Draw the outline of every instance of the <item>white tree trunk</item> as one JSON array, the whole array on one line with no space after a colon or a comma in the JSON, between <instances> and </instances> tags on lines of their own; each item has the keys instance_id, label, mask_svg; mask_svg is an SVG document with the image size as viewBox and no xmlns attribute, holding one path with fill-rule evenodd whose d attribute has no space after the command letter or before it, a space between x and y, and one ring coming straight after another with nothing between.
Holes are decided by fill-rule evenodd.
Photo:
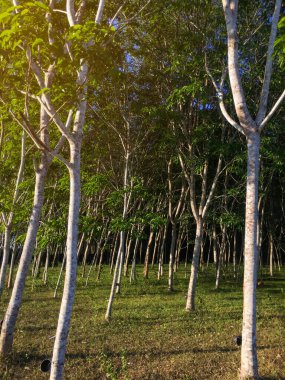
<instances>
[{"instance_id":1,"label":"white tree trunk","mask_svg":"<svg viewBox=\"0 0 285 380\"><path fill-rule=\"evenodd\" d=\"M58 380L62 378L66 346L72 311L75 292L77 264L78 225L80 202L80 142L71 145L71 160L72 166L69 170L70 180L70 192L69 205L68 224L66 249L66 271L63 294L62 299L54 346L51 369L50 380Z\"/></svg>"},{"instance_id":2,"label":"white tree trunk","mask_svg":"<svg viewBox=\"0 0 285 380\"><path fill-rule=\"evenodd\" d=\"M225 250L226 228L224 224L222 227L222 240L220 248L220 252L219 252L217 269L216 274L215 290L219 289L220 282L220 278L223 264L225 252Z\"/></svg>"},{"instance_id":3,"label":"white tree trunk","mask_svg":"<svg viewBox=\"0 0 285 380\"><path fill-rule=\"evenodd\" d=\"M1 296L5 283L6 274L10 252L11 234L12 227L14 215L14 207L17 202L19 191L19 186L23 179L25 163L26 138L26 134L24 131L22 134L21 155L21 159L16 182L13 198L12 209L9 214L5 228L4 248L1 268L0 275L0 296Z\"/></svg>"},{"instance_id":4,"label":"white tree trunk","mask_svg":"<svg viewBox=\"0 0 285 380\"><path fill-rule=\"evenodd\" d=\"M170 251L169 262L168 284L168 291L171 292L174 290L173 282L174 270L174 257L176 248L177 236L177 228L175 223L172 223L172 235Z\"/></svg>"},{"instance_id":5,"label":"white tree trunk","mask_svg":"<svg viewBox=\"0 0 285 380\"><path fill-rule=\"evenodd\" d=\"M2 295L3 289L5 285L5 280L8 262L10 250L11 232L11 225L10 223L5 226L4 240L4 244L2 260L1 268L0 273L0 296Z\"/></svg>"},{"instance_id":6,"label":"white tree trunk","mask_svg":"<svg viewBox=\"0 0 285 380\"><path fill-rule=\"evenodd\" d=\"M247 171L246 206L245 237L244 266L244 276L243 297L244 301L243 308L242 347L241 354L241 379L247 379L249 378L258 379L258 367L256 347L256 296L257 274L258 265L257 242L258 201L258 187L259 165L259 152L260 136L258 132L253 132L247 139L248 158Z\"/></svg>"},{"instance_id":7,"label":"white tree trunk","mask_svg":"<svg viewBox=\"0 0 285 380\"><path fill-rule=\"evenodd\" d=\"M123 269L123 265L125 256L126 246L126 233L125 231L121 231L120 236L121 243L120 243L119 262L119 267L117 276L116 281L116 294L118 294L120 293L121 281Z\"/></svg>"},{"instance_id":8,"label":"white tree trunk","mask_svg":"<svg viewBox=\"0 0 285 380\"><path fill-rule=\"evenodd\" d=\"M258 262L257 235L258 213L258 188L260 132L272 116L283 99L285 95L285 90L266 117L270 82L271 81L274 44L276 37L278 20L280 15L281 4L281 0L275 0L275 7L271 23L271 31L268 46L264 78L256 121L253 120L248 110L242 84L238 59L239 52L238 47L237 26L238 0L222 0L227 27L228 43L228 67L232 93L235 106L235 110L239 120L239 125L230 121L231 124L244 134L247 138L248 165L247 172L246 209L245 234L244 265L244 295L243 318L241 359L241 379L258 379L258 368L256 346L256 289ZM223 100L223 93L221 90L219 94Z\"/></svg>"},{"instance_id":9,"label":"white tree trunk","mask_svg":"<svg viewBox=\"0 0 285 380\"><path fill-rule=\"evenodd\" d=\"M119 271L120 262L121 258L122 250L122 236L121 238L119 250L116 261L115 269L114 271L112 284L109 298L106 312L105 316L105 320L108 321L110 321L111 316L112 312L112 308L117 282Z\"/></svg>"},{"instance_id":10,"label":"white tree trunk","mask_svg":"<svg viewBox=\"0 0 285 380\"><path fill-rule=\"evenodd\" d=\"M197 221L196 230L196 235L193 255L191 268L191 272L188 290L186 305L186 310L189 311L194 311L195 309L195 298L196 284L198 271L201 243L203 232L203 222L201 218Z\"/></svg>"},{"instance_id":11,"label":"white tree trunk","mask_svg":"<svg viewBox=\"0 0 285 380\"><path fill-rule=\"evenodd\" d=\"M42 155L42 161L39 168L36 173L36 178L33 208L24 245L20 260L18 269L12 293L6 313L2 325L0 343L0 353L4 355L10 352L12 347L15 326L17 317L21 303L27 274L34 250L37 232L38 231L42 207L44 199L44 186L48 166L46 161L46 157Z\"/></svg>"},{"instance_id":12,"label":"white tree trunk","mask_svg":"<svg viewBox=\"0 0 285 380\"><path fill-rule=\"evenodd\" d=\"M144 271L144 278L148 279L149 269L149 259L150 251L154 235L154 231L150 231L149 239L148 240L146 252L145 256Z\"/></svg>"},{"instance_id":13,"label":"white tree trunk","mask_svg":"<svg viewBox=\"0 0 285 380\"><path fill-rule=\"evenodd\" d=\"M9 274L8 282L7 287L9 290L12 287L13 275L14 266L16 254L17 245L16 243L17 239L17 235L15 235L14 240L14 244L11 259Z\"/></svg>"}]
</instances>

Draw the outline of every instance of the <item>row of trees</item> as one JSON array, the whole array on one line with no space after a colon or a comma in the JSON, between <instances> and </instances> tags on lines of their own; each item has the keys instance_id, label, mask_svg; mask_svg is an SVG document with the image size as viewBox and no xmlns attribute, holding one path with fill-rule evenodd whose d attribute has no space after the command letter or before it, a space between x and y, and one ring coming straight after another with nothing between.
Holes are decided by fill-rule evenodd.
<instances>
[{"instance_id":1,"label":"row of trees","mask_svg":"<svg viewBox=\"0 0 285 380\"><path fill-rule=\"evenodd\" d=\"M4 289L8 262L10 266L8 286L12 288L12 272L18 255L19 262L11 296L1 329L0 351L4 355L11 352L15 326L31 261L35 277L44 259L44 282L48 281L48 267L59 263L66 267L64 288L52 360L51 379L61 379L74 295L78 260L82 265L82 275L88 279L94 266L98 268L97 275L99 280L103 264L109 263L113 272L113 280L105 319L110 320L115 292L119 293L122 273L127 274L131 262L130 280L134 282L136 261L144 262L144 277L148 278L149 264L158 263L158 279L163 275L163 266L168 265L168 290L174 290L174 274L181 261L191 261L191 271L186 306L187 311L195 310L195 294L198 268L213 260L217 266L215 287L219 287L223 265L234 262L233 276L237 276L237 264L244 260L244 309L241 378L258 378L256 346L255 298L259 255L261 264L269 262L272 274L273 264L282 265L282 253L284 249L283 210L284 162L283 114L280 105L285 95L282 54L283 38L279 38L277 55L274 50L282 1L264 3L258 1L242 4L238 13L238 1L211 2L150 2L132 1L123 3L101 1L95 6L83 0L75 9L74 1L11 3L5 0L1 14L1 125L0 148L1 168L2 262L0 276L0 293ZM91 269L86 273L86 263L91 263ZM259 133L267 126L262 138Z\"/></svg>"}]
</instances>

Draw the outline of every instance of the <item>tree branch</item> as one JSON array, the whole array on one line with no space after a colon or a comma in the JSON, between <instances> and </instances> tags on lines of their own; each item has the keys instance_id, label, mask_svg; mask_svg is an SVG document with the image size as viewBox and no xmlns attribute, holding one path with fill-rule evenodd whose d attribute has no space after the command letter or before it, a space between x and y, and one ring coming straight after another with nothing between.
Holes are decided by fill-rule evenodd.
<instances>
[{"instance_id":1,"label":"tree branch","mask_svg":"<svg viewBox=\"0 0 285 380\"><path fill-rule=\"evenodd\" d=\"M272 20L271 31L268 46L266 65L265 68L263 85L261 94L259 107L256 119L256 123L259 127L265 116L267 108L269 92L270 81L271 81L273 59L272 58L274 50L274 43L276 38L277 32L277 27L280 14L281 0L276 0L274 13Z\"/></svg>"},{"instance_id":2,"label":"tree branch","mask_svg":"<svg viewBox=\"0 0 285 380\"><path fill-rule=\"evenodd\" d=\"M224 101L223 85L226 77L227 70L226 67L223 71L220 83L220 85L218 85L211 73L207 63L207 58L205 54L205 67L206 71L212 82L214 87L216 90L219 103L219 105L221 112L224 117L228 122L231 125L236 129L242 134L245 135L245 133L243 129L229 114L226 109Z\"/></svg>"},{"instance_id":3,"label":"tree branch","mask_svg":"<svg viewBox=\"0 0 285 380\"><path fill-rule=\"evenodd\" d=\"M285 97L285 89L283 92L272 108L270 112L268 114L264 119L260 125L259 128L260 132L265 126L274 114L282 102Z\"/></svg>"},{"instance_id":4,"label":"tree branch","mask_svg":"<svg viewBox=\"0 0 285 380\"><path fill-rule=\"evenodd\" d=\"M100 24L102 19L103 11L105 3L105 0L100 0L97 11L95 19L95 23L98 24Z\"/></svg>"},{"instance_id":5,"label":"tree branch","mask_svg":"<svg viewBox=\"0 0 285 380\"><path fill-rule=\"evenodd\" d=\"M69 24L71 27L77 24L76 15L75 17L74 1L72 0L66 0L66 9L67 17Z\"/></svg>"},{"instance_id":6,"label":"tree branch","mask_svg":"<svg viewBox=\"0 0 285 380\"><path fill-rule=\"evenodd\" d=\"M227 29L228 43L228 63L229 75L234 103L236 112L241 126L244 130L249 132L253 130L256 126L254 121L251 116L247 107L244 91L242 86L240 73L238 61L238 48L237 25L237 20L238 0L223 0L223 6Z\"/></svg>"},{"instance_id":7,"label":"tree branch","mask_svg":"<svg viewBox=\"0 0 285 380\"><path fill-rule=\"evenodd\" d=\"M196 203L195 196L195 189L194 176L189 174L185 166L185 164L182 157L182 153L180 152L178 155L180 164L183 171L185 177L189 185L190 193L190 204L193 215L196 221L198 221L199 217L198 210Z\"/></svg>"},{"instance_id":8,"label":"tree branch","mask_svg":"<svg viewBox=\"0 0 285 380\"><path fill-rule=\"evenodd\" d=\"M220 155L219 158L216 172L211 188L210 192L205 205L202 212L202 217L203 219L206 214L206 213L214 195L218 179L221 173L222 155Z\"/></svg>"}]
</instances>

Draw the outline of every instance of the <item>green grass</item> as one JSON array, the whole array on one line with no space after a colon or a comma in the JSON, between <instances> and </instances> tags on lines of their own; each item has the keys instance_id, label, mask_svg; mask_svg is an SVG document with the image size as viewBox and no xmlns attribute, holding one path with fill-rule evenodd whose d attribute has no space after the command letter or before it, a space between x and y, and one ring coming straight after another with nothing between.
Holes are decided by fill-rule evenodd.
<instances>
[{"instance_id":1,"label":"green grass","mask_svg":"<svg viewBox=\"0 0 285 380\"><path fill-rule=\"evenodd\" d=\"M129 285L128 278L123 278L121 294L115 298L111 323L103 321L110 289L111 278L107 267L104 267L101 281L96 283L94 271L87 288L79 272L77 290L65 364L65 379L158 380L222 379L229 380L237 378L240 361L240 349L233 344L233 337L241 333L242 301L242 279L235 280L230 273L231 268L224 272L219 292L214 290L214 268L206 268L199 274L197 292L196 312L190 314L185 311L185 297L188 285L182 265L179 272L175 274L175 290L172 294L167 292L167 276L157 282L155 270L151 270L150 277L147 281L142 276L142 267L138 267L138 280L136 284ZM58 272L57 268L49 272L49 286L44 286L40 280L28 280L23 304L18 320L15 336L13 354L7 359L0 359L0 379L48 379L49 375L40 372L40 363L45 358L51 358L56 327L60 302L60 291L57 299L52 298ZM283 272L276 271L272 279L265 272L263 288L258 288L258 354L260 373L263 379L285 379L285 272L283 268ZM8 292L4 293L1 302L1 313L3 314L8 301Z\"/></svg>"}]
</instances>

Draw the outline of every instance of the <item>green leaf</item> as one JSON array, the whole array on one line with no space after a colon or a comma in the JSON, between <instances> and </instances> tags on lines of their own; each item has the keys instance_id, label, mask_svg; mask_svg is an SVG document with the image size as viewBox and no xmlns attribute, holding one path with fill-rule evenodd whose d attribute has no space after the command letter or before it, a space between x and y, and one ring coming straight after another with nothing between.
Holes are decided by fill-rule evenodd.
<instances>
[{"instance_id":1,"label":"green leaf","mask_svg":"<svg viewBox=\"0 0 285 380\"><path fill-rule=\"evenodd\" d=\"M46 87L42 89L37 93L37 96L39 96L45 93L48 93L50 90L50 88Z\"/></svg>"},{"instance_id":2,"label":"green leaf","mask_svg":"<svg viewBox=\"0 0 285 380\"><path fill-rule=\"evenodd\" d=\"M41 38L36 38L32 45L33 50L34 48L42 43L44 43L43 39Z\"/></svg>"}]
</instances>

